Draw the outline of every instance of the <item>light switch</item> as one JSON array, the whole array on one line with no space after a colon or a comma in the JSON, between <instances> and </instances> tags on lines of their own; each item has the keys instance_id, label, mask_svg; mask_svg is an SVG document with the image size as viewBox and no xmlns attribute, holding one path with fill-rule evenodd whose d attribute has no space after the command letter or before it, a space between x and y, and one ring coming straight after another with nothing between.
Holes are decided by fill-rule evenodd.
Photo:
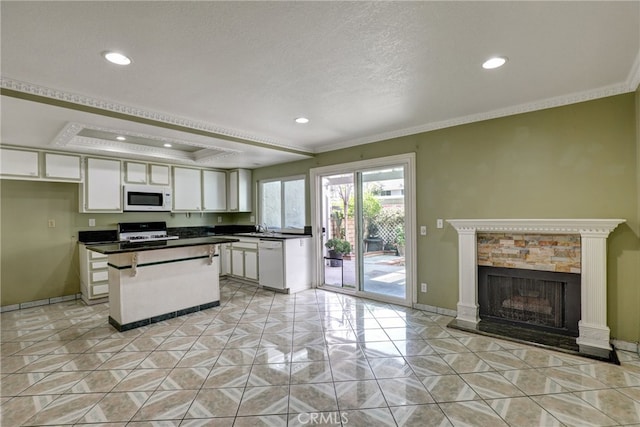
<instances>
[{"instance_id":1,"label":"light switch","mask_svg":"<svg viewBox=\"0 0 640 427\"><path fill-rule=\"evenodd\" d=\"M437 219L437 228L442 229L444 227L443 220L444 219Z\"/></svg>"},{"instance_id":2,"label":"light switch","mask_svg":"<svg viewBox=\"0 0 640 427\"><path fill-rule=\"evenodd\" d=\"M421 225L423 226L420 226L420 234L424 236L427 234L427 227L425 225Z\"/></svg>"}]
</instances>

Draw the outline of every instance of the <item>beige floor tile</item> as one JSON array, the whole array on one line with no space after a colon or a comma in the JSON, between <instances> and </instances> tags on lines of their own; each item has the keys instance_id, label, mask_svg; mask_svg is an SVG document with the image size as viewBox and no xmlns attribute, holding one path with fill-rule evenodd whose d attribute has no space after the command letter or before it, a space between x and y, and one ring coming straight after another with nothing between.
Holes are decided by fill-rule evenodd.
<instances>
[{"instance_id":1,"label":"beige floor tile","mask_svg":"<svg viewBox=\"0 0 640 427\"><path fill-rule=\"evenodd\" d=\"M171 371L161 384L159 388L163 390L176 390L185 389L196 390L200 389L207 378L209 374L210 370L209 368L198 367L194 368L176 368Z\"/></svg>"},{"instance_id":2,"label":"beige floor tile","mask_svg":"<svg viewBox=\"0 0 640 427\"><path fill-rule=\"evenodd\" d=\"M427 404L425 405L419 405L393 406L390 408L398 427L420 427L424 426L445 427L451 427L452 425L437 404Z\"/></svg>"},{"instance_id":3,"label":"beige floor tile","mask_svg":"<svg viewBox=\"0 0 640 427\"><path fill-rule=\"evenodd\" d=\"M618 424L614 420L595 408L585 401L570 393L536 396L530 397L543 408L550 413L563 424L569 426L581 427L590 426L606 426Z\"/></svg>"},{"instance_id":4,"label":"beige floor tile","mask_svg":"<svg viewBox=\"0 0 640 427\"><path fill-rule=\"evenodd\" d=\"M461 374L462 379L474 389L474 391L484 399L490 399L506 397L514 397L524 395L521 391L504 377L496 372L483 372L477 373Z\"/></svg>"},{"instance_id":5,"label":"beige floor tile","mask_svg":"<svg viewBox=\"0 0 640 427\"><path fill-rule=\"evenodd\" d=\"M79 420L79 422L90 423L125 422L129 421L139 409L149 399L151 392L136 391L132 392L108 393Z\"/></svg>"},{"instance_id":6,"label":"beige floor tile","mask_svg":"<svg viewBox=\"0 0 640 427\"><path fill-rule=\"evenodd\" d=\"M62 395L49 404L26 422L27 425L56 425L71 424L76 422L86 413L99 401L104 397L104 393L91 393L89 394L68 394Z\"/></svg>"},{"instance_id":7,"label":"beige floor tile","mask_svg":"<svg viewBox=\"0 0 640 427\"><path fill-rule=\"evenodd\" d=\"M243 395L243 388L222 388L220 389L203 389L199 391L195 399L189 409L185 417L188 418L205 418L232 417L236 415L241 400Z\"/></svg>"},{"instance_id":8,"label":"beige floor tile","mask_svg":"<svg viewBox=\"0 0 640 427\"><path fill-rule=\"evenodd\" d=\"M365 380L363 381L351 381L335 382L335 388L339 407L341 411L353 409L360 409L385 407L386 403L384 397L380 388L375 380Z\"/></svg>"},{"instance_id":9,"label":"beige floor tile","mask_svg":"<svg viewBox=\"0 0 640 427\"><path fill-rule=\"evenodd\" d=\"M444 403L440 404L440 408L454 425L481 426L490 426L495 427L502 426L506 427L508 426L485 402L479 401L463 401L465 402Z\"/></svg>"},{"instance_id":10,"label":"beige floor tile","mask_svg":"<svg viewBox=\"0 0 640 427\"><path fill-rule=\"evenodd\" d=\"M36 414L37 414L58 397L58 395L35 395L33 396L28 396L16 397L4 403L0 406L0 419L2 420L2 424L8 426L17 426L21 425Z\"/></svg>"},{"instance_id":11,"label":"beige floor tile","mask_svg":"<svg viewBox=\"0 0 640 427\"><path fill-rule=\"evenodd\" d=\"M289 395L289 386L269 386L265 387L246 387L238 411L238 416L250 416L265 415L286 414L288 409Z\"/></svg>"},{"instance_id":12,"label":"beige floor tile","mask_svg":"<svg viewBox=\"0 0 640 427\"><path fill-rule=\"evenodd\" d=\"M423 378L422 382L436 402L450 402L472 400L477 400L481 397L458 375L434 375Z\"/></svg>"},{"instance_id":13,"label":"beige floor tile","mask_svg":"<svg viewBox=\"0 0 640 427\"><path fill-rule=\"evenodd\" d=\"M198 392L195 390L171 390L167 391L163 390L154 392L136 414L133 418L134 421L149 420L169 420L182 419L194 400Z\"/></svg>"},{"instance_id":14,"label":"beige floor tile","mask_svg":"<svg viewBox=\"0 0 640 427\"><path fill-rule=\"evenodd\" d=\"M423 383L414 376L413 377L386 379L379 379L378 383L389 406L414 405L434 403L434 399L427 390Z\"/></svg>"},{"instance_id":15,"label":"beige floor tile","mask_svg":"<svg viewBox=\"0 0 640 427\"><path fill-rule=\"evenodd\" d=\"M496 399L487 401L491 408L511 426L528 427L534 427L543 426L548 427L561 426L562 424L548 412L528 397L516 397L514 398Z\"/></svg>"},{"instance_id":16,"label":"beige floor tile","mask_svg":"<svg viewBox=\"0 0 640 427\"><path fill-rule=\"evenodd\" d=\"M329 412L333 411L337 413L338 407L336 396L336 392L333 383L318 383L316 384L297 384L291 385L289 393L289 413L306 413Z\"/></svg>"},{"instance_id":17,"label":"beige floor tile","mask_svg":"<svg viewBox=\"0 0 640 427\"><path fill-rule=\"evenodd\" d=\"M605 390L597 390L573 393L620 424L640 424L640 403L632 399L624 394L612 389Z\"/></svg>"}]
</instances>

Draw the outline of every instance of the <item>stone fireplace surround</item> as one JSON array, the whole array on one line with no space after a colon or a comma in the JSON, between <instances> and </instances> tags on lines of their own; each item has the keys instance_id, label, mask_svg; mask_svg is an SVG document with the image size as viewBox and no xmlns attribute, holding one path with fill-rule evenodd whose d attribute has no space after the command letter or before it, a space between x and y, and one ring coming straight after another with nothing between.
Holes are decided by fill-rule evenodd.
<instances>
[{"instance_id":1,"label":"stone fireplace surround","mask_svg":"<svg viewBox=\"0 0 640 427\"><path fill-rule=\"evenodd\" d=\"M607 325L607 237L619 224L624 223L625 219L454 219L446 221L458 231L459 255L459 301L457 305L456 323L474 326L479 323L477 245L476 232L493 233L514 232L528 234L580 234L581 240L581 314L578 326L579 334L576 342L580 349L580 353L607 358L612 350L610 343L610 331Z\"/></svg>"}]
</instances>

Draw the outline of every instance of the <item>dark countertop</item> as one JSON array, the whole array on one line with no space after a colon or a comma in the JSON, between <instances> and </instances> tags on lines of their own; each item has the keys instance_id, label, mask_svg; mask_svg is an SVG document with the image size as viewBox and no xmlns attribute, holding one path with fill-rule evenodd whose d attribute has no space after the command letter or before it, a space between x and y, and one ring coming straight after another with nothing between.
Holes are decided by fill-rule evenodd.
<instances>
[{"instance_id":1,"label":"dark countertop","mask_svg":"<svg viewBox=\"0 0 640 427\"><path fill-rule=\"evenodd\" d=\"M236 233L231 236L244 237L257 238L261 240L283 240L290 239L311 238L311 235L302 234L274 233L269 233L252 232L248 233Z\"/></svg>"},{"instance_id":2,"label":"dark countertop","mask_svg":"<svg viewBox=\"0 0 640 427\"><path fill-rule=\"evenodd\" d=\"M206 237L188 238L169 240L150 241L144 242L117 242L101 244L88 244L87 249L100 253L107 254L127 253L162 249L166 249L204 245L228 243L240 241L238 239L227 237L215 237Z\"/></svg>"}]
</instances>

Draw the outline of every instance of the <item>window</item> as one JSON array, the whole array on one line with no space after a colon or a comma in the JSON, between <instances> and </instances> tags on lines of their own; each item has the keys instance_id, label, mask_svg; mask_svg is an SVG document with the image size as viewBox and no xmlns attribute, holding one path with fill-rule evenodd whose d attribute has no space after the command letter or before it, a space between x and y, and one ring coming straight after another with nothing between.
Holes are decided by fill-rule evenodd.
<instances>
[{"instance_id":1,"label":"window","mask_svg":"<svg viewBox=\"0 0 640 427\"><path fill-rule=\"evenodd\" d=\"M259 181L260 212L260 224L266 224L270 230L293 231L302 231L305 225L305 191L306 185L304 177L296 177L282 178L274 180Z\"/></svg>"}]
</instances>

